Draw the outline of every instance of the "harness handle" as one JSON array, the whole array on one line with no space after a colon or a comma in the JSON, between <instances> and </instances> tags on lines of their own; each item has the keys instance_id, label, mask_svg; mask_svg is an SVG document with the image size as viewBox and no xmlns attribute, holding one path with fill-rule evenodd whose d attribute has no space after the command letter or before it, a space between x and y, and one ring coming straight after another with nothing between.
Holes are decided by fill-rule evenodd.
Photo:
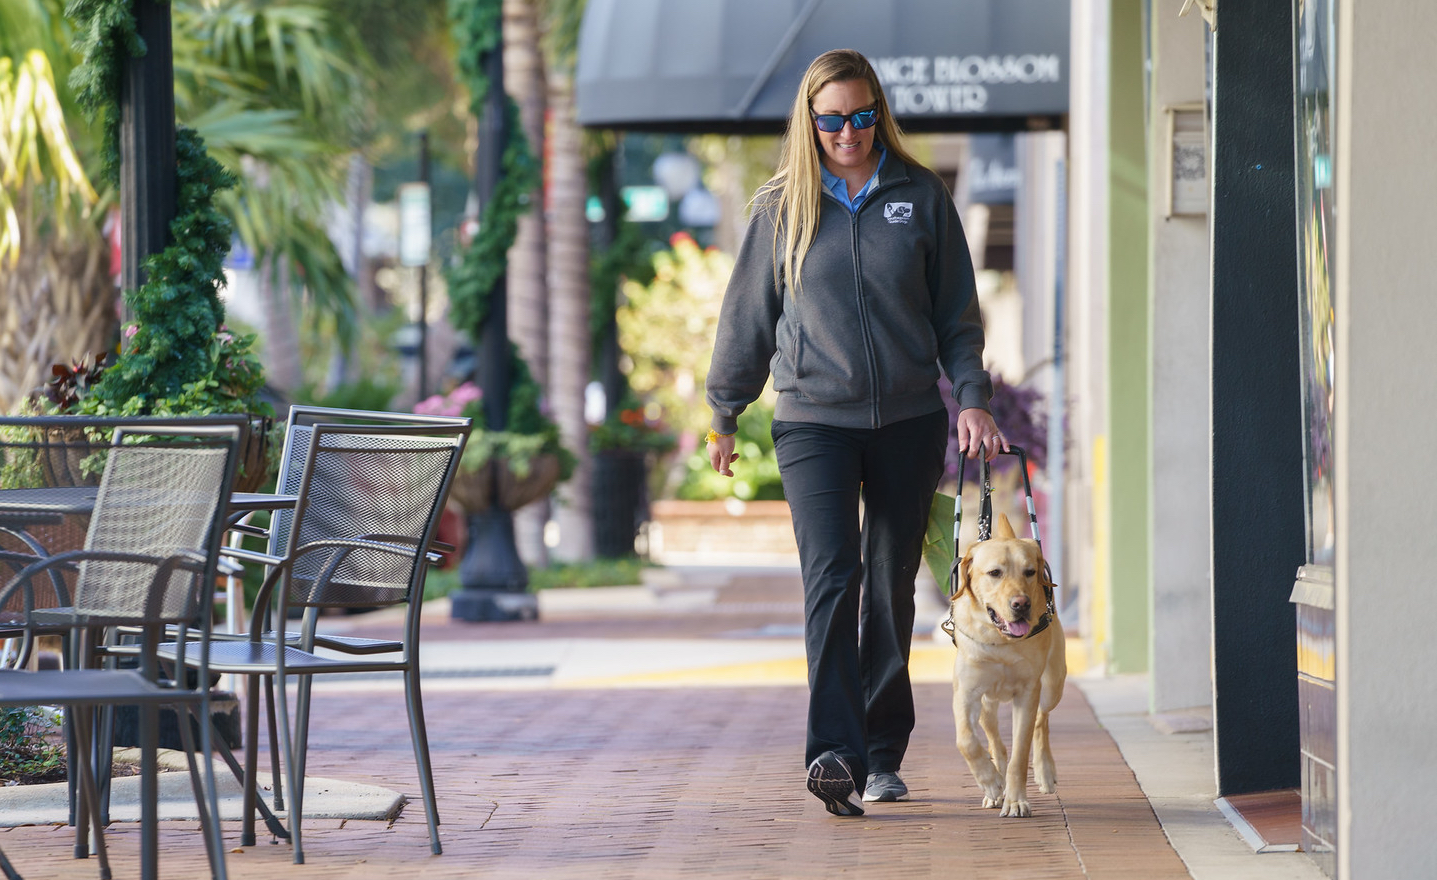
<instances>
[{"instance_id":1,"label":"harness handle","mask_svg":"<svg viewBox=\"0 0 1437 880\"><path fill-rule=\"evenodd\" d=\"M955 505L953 540L954 553L950 568L948 595L950 602L949 615L939 626L957 643L957 631L950 600L956 593L961 555L958 551L962 517L962 493L967 456L959 458L957 490ZM986 458L981 461L981 485L978 515L978 542L991 539L992 519L992 488L990 463ZM1007 452L1000 451L999 455L1016 455L1022 477L1032 537L1042 551L1040 533L1027 465L1026 453L1022 447L1010 444ZM1046 609L1038 623L1025 638L1035 635L1050 625L1056 614L1051 568L1044 555Z\"/></svg>"},{"instance_id":2,"label":"harness handle","mask_svg":"<svg viewBox=\"0 0 1437 880\"><path fill-rule=\"evenodd\" d=\"M956 592L958 568L961 558L959 545L962 516L962 495L967 456L961 456L958 465L953 537L954 555L950 568L948 595L950 599ZM978 513L978 541L983 541L991 538L993 512L992 503L991 463L986 459L981 459L981 486ZM1035 505L1028 472L1026 452L1022 447L1010 444L1008 451L1000 451L999 455L1014 455L1018 457L1018 465L1022 478L1030 524L1030 533L1041 549L1041 540Z\"/></svg>"}]
</instances>

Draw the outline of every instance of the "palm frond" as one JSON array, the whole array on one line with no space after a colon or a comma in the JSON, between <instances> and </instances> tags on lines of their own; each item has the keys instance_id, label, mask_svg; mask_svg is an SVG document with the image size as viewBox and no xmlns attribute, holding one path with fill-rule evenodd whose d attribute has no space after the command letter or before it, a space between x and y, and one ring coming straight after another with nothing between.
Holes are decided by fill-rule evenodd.
<instances>
[{"instance_id":1,"label":"palm frond","mask_svg":"<svg viewBox=\"0 0 1437 880\"><path fill-rule=\"evenodd\" d=\"M201 133L211 151L217 154L224 152L261 157L290 157L302 159L334 150L328 144L309 138L301 128L298 111L276 109L266 110L246 108L231 100L221 100L187 123ZM239 170L236 166L221 159L222 163L234 170Z\"/></svg>"},{"instance_id":2,"label":"palm frond","mask_svg":"<svg viewBox=\"0 0 1437 880\"><path fill-rule=\"evenodd\" d=\"M22 190L34 190L49 180L59 209L53 214L58 228L65 229L74 198L86 209L99 198L76 152L67 127L65 109L57 91L52 70L45 52L32 48L17 63L10 57L0 57L0 263L15 264L21 244L21 223L16 207Z\"/></svg>"},{"instance_id":3,"label":"palm frond","mask_svg":"<svg viewBox=\"0 0 1437 880\"><path fill-rule=\"evenodd\" d=\"M293 102L309 116L325 115L329 109L343 106L355 84L354 45L342 22L333 21L326 10L311 5L262 3L255 0L226 0L212 4L175 4L176 33L186 33L191 45L183 51L203 53L220 69L251 74L270 88L265 95L267 104Z\"/></svg>"}]
</instances>

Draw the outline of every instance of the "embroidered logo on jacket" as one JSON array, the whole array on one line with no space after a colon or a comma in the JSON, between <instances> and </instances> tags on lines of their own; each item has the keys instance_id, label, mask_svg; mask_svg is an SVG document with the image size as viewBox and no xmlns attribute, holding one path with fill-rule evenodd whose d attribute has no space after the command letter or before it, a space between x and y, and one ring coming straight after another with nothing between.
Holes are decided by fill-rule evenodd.
<instances>
[{"instance_id":1,"label":"embroidered logo on jacket","mask_svg":"<svg viewBox=\"0 0 1437 880\"><path fill-rule=\"evenodd\" d=\"M909 224L913 211L912 202L891 202L885 204L884 217L891 224Z\"/></svg>"}]
</instances>

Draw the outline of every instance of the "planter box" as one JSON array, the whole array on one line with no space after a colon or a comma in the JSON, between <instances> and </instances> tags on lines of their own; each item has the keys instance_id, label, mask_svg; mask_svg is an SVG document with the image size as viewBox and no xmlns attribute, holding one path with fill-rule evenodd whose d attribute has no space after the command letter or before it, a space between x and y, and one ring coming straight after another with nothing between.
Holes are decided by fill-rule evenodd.
<instances>
[{"instance_id":1,"label":"planter box","mask_svg":"<svg viewBox=\"0 0 1437 880\"><path fill-rule=\"evenodd\" d=\"M766 563L796 565L799 558L787 501L762 501L744 502L737 499L712 501L665 500L652 502L649 532L649 553L658 562L712 562L735 561L752 564Z\"/></svg>"}]
</instances>

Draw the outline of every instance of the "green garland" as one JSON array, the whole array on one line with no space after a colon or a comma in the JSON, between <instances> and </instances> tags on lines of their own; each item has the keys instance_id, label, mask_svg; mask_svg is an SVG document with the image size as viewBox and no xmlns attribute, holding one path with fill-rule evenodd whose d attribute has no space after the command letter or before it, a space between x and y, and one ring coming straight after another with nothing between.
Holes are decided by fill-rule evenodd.
<instances>
[{"instance_id":1,"label":"green garland","mask_svg":"<svg viewBox=\"0 0 1437 880\"><path fill-rule=\"evenodd\" d=\"M112 407L134 399L149 401L177 396L185 386L205 379L216 371L212 342L226 315L218 294L218 284L223 280L223 262L231 246L232 228L228 219L214 207L214 194L235 184L235 178L207 153L201 139L193 130L182 127L176 131L177 177L177 215L170 225L170 242L162 251L145 259L146 283L125 295L138 327L123 355L105 374L95 393Z\"/></svg>"},{"instance_id":2,"label":"green garland","mask_svg":"<svg viewBox=\"0 0 1437 880\"><path fill-rule=\"evenodd\" d=\"M477 339L481 325L488 316L490 295L506 268L508 252L516 237L519 218L530 210L530 197L540 187L540 169L525 137L516 103L505 95L507 140L501 153L502 173L482 213L478 232L457 264L447 272L451 324ZM537 453L554 453L559 457L562 480L571 476L575 463L574 455L562 446L559 428L541 407L542 390L513 342L509 343L511 377L505 427L502 431L475 428L464 458L467 467L500 456L521 472ZM471 112L481 117L491 83L482 68L486 53L502 50L502 0L449 0L448 10L460 73L469 91ZM472 414L482 423L477 403Z\"/></svg>"},{"instance_id":3,"label":"green garland","mask_svg":"<svg viewBox=\"0 0 1437 880\"><path fill-rule=\"evenodd\" d=\"M144 261L145 283L124 295L137 324L129 345L81 405L84 411L141 414L151 412L158 401L181 401L197 395L201 386L216 385L215 377L233 371L224 363L236 353L214 342L226 316L217 290L224 280L223 263L231 245L232 225L214 205L217 192L236 185L236 179L208 154L200 136L190 128L176 128L176 215L169 228L169 245ZM118 185L120 166L120 86L126 59L143 55L147 49L137 34L131 0L72 0L66 11L76 25L74 45L83 58L70 77L82 110L102 127L103 176L113 185ZM209 393L207 409L222 405L233 411L267 413L269 407L257 398L263 377L256 375L239 387L222 389L217 400Z\"/></svg>"},{"instance_id":4,"label":"green garland","mask_svg":"<svg viewBox=\"0 0 1437 880\"><path fill-rule=\"evenodd\" d=\"M102 127L101 143L103 176L112 185L118 186L120 166L119 134L120 120L120 96L124 65L127 58L144 56L146 49L143 40L138 36L131 3L124 0L71 0L64 12L76 25L72 44L83 60L71 73L70 85L82 110Z\"/></svg>"},{"instance_id":5,"label":"green garland","mask_svg":"<svg viewBox=\"0 0 1437 880\"><path fill-rule=\"evenodd\" d=\"M459 262L446 273L452 324L474 335L486 318L493 288L505 270L508 251L516 236L519 218L530 210L530 197L540 184L539 168L522 129L516 104L505 96L507 140L501 155L502 171L487 205L483 205L478 232ZM448 10L461 76L469 90L471 112L480 117L490 84L482 66L486 53L501 50L502 0L449 0Z\"/></svg>"},{"instance_id":6,"label":"green garland","mask_svg":"<svg viewBox=\"0 0 1437 880\"><path fill-rule=\"evenodd\" d=\"M618 305L619 288L622 281L628 279L646 285L652 281L654 270L648 242L635 224L627 220L621 220L616 240L603 250L592 256L589 275L591 291L590 324L591 346L596 358L602 348L603 340Z\"/></svg>"},{"instance_id":7,"label":"green garland","mask_svg":"<svg viewBox=\"0 0 1437 880\"><path fill-rule=\"evenodd\" d=\"M652 281L654 274L651 246L636 224L625 217L620 202L614 239L603 248L591 248L589 278L591 292L589 322L591 349L597 367L602 354L605 337L618 305L620 285L625 278L646 285ZM586 176L591 193L603 191L601 177L614 175L615 148L612 139L590 138L591 155L587 163Z\"/></svg>"}]
</instances>

